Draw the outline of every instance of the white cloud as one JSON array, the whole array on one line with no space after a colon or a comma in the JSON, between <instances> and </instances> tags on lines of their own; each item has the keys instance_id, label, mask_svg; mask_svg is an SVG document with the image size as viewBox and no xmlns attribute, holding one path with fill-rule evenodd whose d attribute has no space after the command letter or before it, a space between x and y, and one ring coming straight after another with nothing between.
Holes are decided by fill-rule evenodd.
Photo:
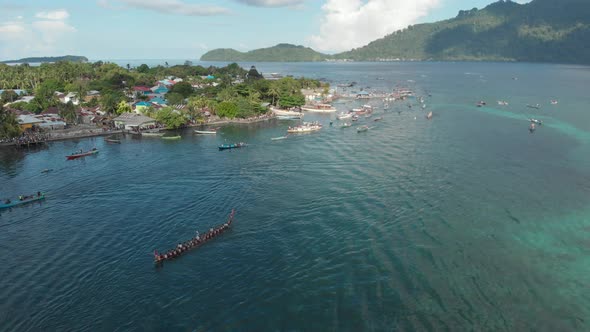
<instances>
[{"instance_id":1,"label":"white cloud","mask_svg":"<svg viewBox=\"0 0 590 332\"><path fill-rule=\"evenodd\" d=\"M11 39L15 37L16 36L13 35L22 33L25 29L25 25L20 22L7 22L0 24L0 39Z\"/></svg>"},{"instance_id":2,"label":"white cloud","mask_svg":"<svg viewBox=\"0 0 590 332\"><path fill-rule=\"evenodd\" d=\"M68 41L72 38L65 38L76 32L75 28L67 23L66 20L69 16L68 12L64 10L55 10L57 11L42 12L35 14L37 20L30 22L19 16L16 21L0 23L0 41L7 41L0 43L0 58L15 58L39 55L44 56L58 53L63 54L70 52L70 47Z\"/></svg>"},{"instance_id":3,"label":"white cloud","mask_svg":"<svg viewBox=\"0 0 590 332\"><path fill-rule=\"evenodd\" d=\"M305 0L234 0L247 5L265 7L275 7L294 6L301 5L303 4Z\"/></svg>"},{"instance_id":4,"label":"white cloud","mask_svg":"<svg viewBox=\"0 0 590 332\"><path fill-rule=\"evenodd\" d=\"M188 4L179 0L120 0L118 1L132 7L155 11L159 13L192 16L207 16L228 14L229 10L223 7L208 5ZM108 3L103 0L99 0L99 5L104 6Z\"/></svg>"},{"instance_id":5,"label":"white cloud","mask_svg":"<svg viewBox=\"0 0 590 332\"><path fill-rule=\"evenodd\" d=\"M59 10L44 12L40 12L35 15L37 18L49 20L64 20L68 18L69 14L66 10L62 9L61 9Z\"/></svg>"},{"instance_id":6,"label":"white cloud","mask_svg":"<svg viewBox=\"0 0 590 332\"><path fill-rule=\"evenodd\" d=\"M374 40L415 23L420 18L427 15L428 11L436 7L442 1L438 0L327 0L322 7L324 15L321 21L319 34L309 37L309 41L315 49L322 51L343 51L362 46Z\"/></svg>"}]
</instances>

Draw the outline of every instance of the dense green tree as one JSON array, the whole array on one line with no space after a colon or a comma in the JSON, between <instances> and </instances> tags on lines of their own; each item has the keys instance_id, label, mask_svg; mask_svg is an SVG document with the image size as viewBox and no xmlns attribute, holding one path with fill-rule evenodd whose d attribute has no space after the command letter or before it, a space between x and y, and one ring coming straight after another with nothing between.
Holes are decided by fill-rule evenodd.
<instances>
[{"instance_id":1,"label":"dense green tree","mask_svg":"<svg viewBox=\"0 0 590 332\"><path fill-rule=\"evenodd\" d=\"M170 89L170 93L177 93L183 96L183 98L187 98L193 94L194 90L192 86L189 82L184 82L184 81L176 84Z\"/></svg>"},{"instance_id":2,"label":"dense green tree","mask_svg":"<svg viewBox=\"0 0 590 332\"><path fill-rule=\"evenodd\" d=\"M146 64L142 64L138 67L137 68L137 72L142 73L148 73L150 69L150 67Z\"/></svg>"},{"instance_id":3,"label":"dense green tree","mask_svg":"<svg viewBox=\"0 0 590 332\"><path fill-rule=\"evenodd\" d=\"M120 115L124 113L129 113L133 111L131 106L124 100L121 100L118 104L116 110L116 114Z\"/></svg>"},{"instance_id":4,"label":"dense green tree","mask_svg":"<svg viewBox=\"0 0 590 332\"><path fill-rule=\"evenodd\" d=\"M7 139L17 137L21 134L21 129L16 117L12 112L10 112L6 109L0 104L0 139Z\"/></svg>"},{"instance_id":5,"label":"dense green tree","mask_svg":"<svg viewBox=\"0 0 590 332\"><path fill-rule=\"evenodd\" d=\"M120 92L115 92L109 91L111 92L106 92L102 94L100 101L100 104L101 110L107 113L111 114L115 114L118 106L119 102L123 100L124 98L123 94Z\"/></svg>"},{"instance_id":6,"label":"dense green tree","mask_svg":"<svg viewBox=\"0 0 590 332\"><path fill-rule=\"evenodd\" d=\"M161 123L165 125L168 129L176 129L181 127L186 124L187 120L183 114L176 110L170 107L165 107L157 112L156 116L156 120Z\"/></svg>"},{"instance_id":7,"label":"dense green tree","mask_svg":"<svg viewBox=\"0 0 590 332\"><path fill-rule=\"evenodd\" d=\"M0 104L2 105L11 102L13 102L18 99L18 95L15 91L11 90L4 90L0 95Z\"/></svg>"},{"instance_id":8,"label":"dense green tree","mask_svg":"<svg viewBox=\"0 0 590 332\"><path fill-rule=\"evenodd\" d=\"M239 112L239 108L237 104L235 102L229 101L224 101L220 103L219 103L216 108L216 114L220 117L225 117L231 119L235 118L237 117Z\"/></svg>"},{"instance_id":9,"label":"dense green tree","mask_svg":"<svg viewBox=\"0 0 590 332\"><path fill-rule=\"evenodd\" d=\"M168 104L172 105L176 105L183 104L184 102L184 98L181 94L177 93L167 93L166 96L166 98L168 102Z\"/></svg>"},{"instance_id":10,"label":"dense green tree","mask_svg":"<svg viewBox=\"0 0 590 332\"><path fill-rule=\"evenodd\" d=\"M64 104L60 103L58 107L59 115L69 124L77 124L77 119L76 108L74 104L70 101L69 102Z\"/></svg>"}]
</instances>

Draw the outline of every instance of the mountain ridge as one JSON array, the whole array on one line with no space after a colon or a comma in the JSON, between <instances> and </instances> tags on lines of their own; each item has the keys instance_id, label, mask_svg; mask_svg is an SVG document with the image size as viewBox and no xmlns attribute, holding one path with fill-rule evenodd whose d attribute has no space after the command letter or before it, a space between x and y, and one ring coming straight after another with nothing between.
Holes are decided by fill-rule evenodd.
<instances>
[{"instance_id":1,"label":"mountain ridge","mask_svg":"<svg viewBox=\"0 0 590 332\"><path fill-rule=\"evenodd\" d=\"M23 58L16 60L10 60L0 61L0 63L36 63L57 62L61 61L82 62L88 62L88 58L84 56L66 55L65 56L43 57L29 57Z\"/></svg>"},{"instance_id":2,"label":"mountain ridge","mask_svg":"<svg viewBox=\"0 0 590 332\"><path fill-rule=\"evenodd\" d=\"M289 50L283 46L288 44L280 44L273 47L241 52L231 49L219 49L210 51L200 58L204 61L324 61L329 60L352 61L394 61L399 60L436 61L516 61L590 64L590 48L583 47L590 44L590 0L534 0L525 4L520 4L507 0L501 0L492 3L482 9L461 10L455 17L436 22L412 25L375 40L364 46L333 55L323 54L302 46L293 46L308 50L304 57L302 52L298 56L273 57L268 50L277 49Z\"/></svg>"}]
</instances>

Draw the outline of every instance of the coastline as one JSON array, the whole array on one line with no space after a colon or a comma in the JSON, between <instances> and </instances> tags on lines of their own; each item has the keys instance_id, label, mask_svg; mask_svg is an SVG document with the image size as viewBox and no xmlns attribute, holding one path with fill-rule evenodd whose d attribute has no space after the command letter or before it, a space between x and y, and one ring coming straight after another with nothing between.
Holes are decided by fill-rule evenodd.
<instances>
[{"instance_id":1,"label":"coastline","mask_svg":"<svg viewBox=\"0 0 590 332\"><path fill-rule=\"evenodd\" d=\"M30 144L28 145L39 145L48 142L69 140L94 137L108 136L118 134L132 134L132 132L125 130L108 130L106 131L97 127L76 127L72 128L54 131L47 133L50 135L48 139L44 141ZM200 124L191 124L186 127L189 128L199 127L213 125L241 124L250 124L268 121L270 121L277 118L273 115L269 116L256 117L245 119L218 119ZM16 142L12 142L8 143L0 143L0 148L5 147L19 146ZM165 128L161 128L161 131L170 129ZM27 146L27 144L22 144L21 146Z\"/></svg>"}]
</instances>

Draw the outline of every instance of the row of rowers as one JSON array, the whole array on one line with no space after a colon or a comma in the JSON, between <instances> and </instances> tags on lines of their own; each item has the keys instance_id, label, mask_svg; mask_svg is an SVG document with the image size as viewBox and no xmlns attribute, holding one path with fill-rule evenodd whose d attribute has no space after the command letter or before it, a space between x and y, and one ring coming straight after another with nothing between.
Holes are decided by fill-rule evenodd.
<instances>
[{"instance_id":1,"label":"row of rowers","mask_svg":"<svg viewBox=\"0 0 590 332\"><path fill-rule=\"evenodd\" d=\"M231 220L226 223L216 228L212 228L206 233L202 236L200 236L198 231L193 239L178 244L176 248L169 250L165 254L160 254L156 251L154 251L154 258L156 262L160 262L178 257L188 250L192 249L197 246L204 243L222 233L230 227Z\"/></svg>"}]
</instances>

